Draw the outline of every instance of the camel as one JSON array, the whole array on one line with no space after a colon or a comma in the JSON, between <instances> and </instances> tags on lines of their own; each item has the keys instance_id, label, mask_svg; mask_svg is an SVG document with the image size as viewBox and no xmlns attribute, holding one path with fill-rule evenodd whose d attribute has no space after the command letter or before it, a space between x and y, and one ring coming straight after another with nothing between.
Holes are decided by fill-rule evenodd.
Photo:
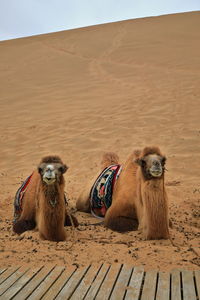
<instances>
[{"instance_id":1,"label":"camel","mask_svg":"<svg viewBox=\"0 0 200 300\"><path fill-rule=\"evenodd\" d=\"M118 174L118 180L116 178L112 188L111 205L103 210L104 216L101 215L103 218L105 226L115 231L123 232L135 230L141 230L145 239L165 239L169 238L168 200L164 181L165 165L166 159L163 155L158 147L145 147L142 151L138 150L133 152L125 163L121 168L117 170ZM94 203L93 194L92 192L97 182L91 181L82 192L77 200L76 206L78 210L86 212L92 212L98 216L98 208L95 212L96 206ZM109 168L109 165L119 165L119 161L118 156L114 153L106 153L103 157L101 164L102 168L101 170L103 174L104 172L103 168ZM101 198L100 204L104 206L104 198Z\"/></svg>"},{"instance_id":2,"label":"camel","mask_svg":"<svg viewBox=\"0 0 200 300\"><path fill-rule=\"evenodd\" d=\"M33 171L32 175L28 178L23 187L27 186L23 192L21 188L17 192L15 200L15 219L13 225L14 232L20 234L25 231L33 229L37 227L41 238L44 239L54 241L64 241L66 237L64 226L69 226L71 225L78 226L78 222L74 216L70 216L66 209L65 197L64 193L65 181L63 175L67 170L68 168L62 161L59 156L46 156L41 161L38 167L38 169ZM18 198L18 204L16 202Z\"/></svg>"}]
</instances>

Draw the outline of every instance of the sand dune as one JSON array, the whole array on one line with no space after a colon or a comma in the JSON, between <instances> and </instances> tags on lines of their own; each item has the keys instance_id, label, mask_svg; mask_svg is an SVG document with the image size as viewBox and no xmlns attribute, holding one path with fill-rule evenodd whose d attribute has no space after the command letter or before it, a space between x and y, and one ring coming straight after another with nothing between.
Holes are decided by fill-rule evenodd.
<instances>
[{"instance_id":1,"label":"sand dune","mask_svg":"<svg viewBox=\"0 0 200 300\"><path fill-rule=\"evenodd\" d=\"M187 13L125 21L21 39L0 42L0 94L1 128L0 139L1 143L0 156L0 195L1 199L0 214L0 265L9 265L23 262L35 265L39 263L80 264L97 261L130 263L136 265L144 265L146 269L157 268L167 270L180 267L191 269L199 269L199 229L200 173L199 168L200 154L200 14L200 12ZM171 235L177 247L173 247L169 241L143 241L140 232L118 234L99 226L87 226L82 224L95 223L95 219L86 214L76 213L82 225L75 233L75 242L71 249L72 233L70 229L66 229L69 233L68 242L56 243L40 240L37 232L29 232L20 237L12 234L13 200L16 191L20 184L32 171L36 167L42 156L57 153L70 168L65 176L67 193L70 200L70 207L74 207L77 196L85 182L96 173L103 152L108 150L118 152L122 163L132 150L147 145L159 145L167 157L167 187L170 203L170 214L173 225Z\"/></svg>"}]
</instances>

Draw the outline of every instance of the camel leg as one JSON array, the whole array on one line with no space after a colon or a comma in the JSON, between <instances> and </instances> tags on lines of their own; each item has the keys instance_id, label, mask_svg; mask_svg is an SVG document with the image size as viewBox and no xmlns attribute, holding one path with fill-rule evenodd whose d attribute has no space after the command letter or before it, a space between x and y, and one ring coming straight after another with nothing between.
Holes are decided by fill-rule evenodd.
<instances>
[{"instance_id":1,"label":"camel leg","mask_svg":"<svg viewBox=\"0 0 200 300\"><path fill-rule=\"evenodd\" d=\"M43 232L39 231L39 237L43 240L56 241L54 242L64 241L66 239L66 235L65 231L59 233L55 236L49 236L48 233Z\"/></svg>"},{"instance_id":2,"label":"camel leg","mask_svg":"<svg viewBox=\"0 0 200 300\"><path fill-rule=\"evenodd\" d=\"M79 196L76 203L76 207L78 211L85 212L89 213L90 211L90 194L91 188L94 182L94 180L90 181L84 188L84 189Z\"/></svg>"},{"instance_id":3,"label":"camel leg","mask_svg":"<svg viewBox=\"0 0 200 300\"><path fill-rule=\"evenodd\" d=\"M79 197L76 203L76 207L78 211L89 213L90 211L90 202L89 198L87 199L83 199Z\"/></svg>"},{"instance_id":4,"label":"camel leg","mask_svg":"<svg viewBox=\"0 0 200 300\"><path fill-rule=\"evenodd\" d=\"M105 227L109 228L115 231L122 232L133 231L138 229L138 221L136 216L134 213L134 212L131 214L124 213L122 209L118 210L118 208L113 206L107 211L104 222Z\"/></svg>"},{"instance_id":5,"label":"camel leg","mask_svg":"<svg viewBox=\"0 0 200 300\"><path fill-rule=\"evenodd\" d=\"M36 224L35 220L33 218L32 220L20 219L20 220L13 224L13 231L18 234L20 234L26 231L31 230L35 228Z\"/></svg>"},{"instance_id":6,"label":"camel leg","mask_svg":"<svg viewBox=\"0 0 200 300\"><path fill-rule=\"evenodd\" d=\"M18 219L16 223L13 224L13 231L18 234L20 234L26 231L34 229L36 227L35 212L35 205L34 201L32 204L24 195L24 201L23 199L24 204L20 218Z\"/></svg>"},{"instance_id":7,"label":"camel leg","mask_svg":"<svg viewBox=\"0 0 200 300\"><path fill-rule=\"evenodd\" d=\"M65 214L65 221L64 226L71 226L75 225L73 226L78 227L79 224L77 218L71 214L68 213L66 209ZM73 221L73 225L72 223Z\"/></svg>"},{"instance_id":8,"label":"camel leg","mask_svg":"<svg viewBox=\"0 0 200 300\"><path fill-rule=\"evenodd\" d=\"M108 222L105 222L105 226L108 228L109 228L114 231L120 232L135 231L138 229L138 223L137 219L133 219L128 217L122 216L116 216L113 218L106 221Z\"/></svg>"}]
</instances>

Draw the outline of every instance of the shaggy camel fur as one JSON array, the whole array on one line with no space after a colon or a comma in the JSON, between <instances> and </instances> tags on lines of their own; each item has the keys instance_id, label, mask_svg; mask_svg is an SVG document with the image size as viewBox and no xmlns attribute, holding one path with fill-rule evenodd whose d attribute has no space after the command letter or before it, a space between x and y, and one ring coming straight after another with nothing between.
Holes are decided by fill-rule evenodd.
<instances>
[{"instance_id":1,"label":"shaggy camel fur","mask_svg":"<svg viewBox=\"0 0 200 300\"><path fill-rule=\"evenodd\" d=\"M169 235L168 203L164 180L165 163L166 159L162 154L158 147L147 147L140 151L134 151L123 166L120 175L113 188L112 203L105 216L104 225L109 228L121 232L135 230L139 227L142 231L145 239L167 239ZM86 212L90 212L91 208L90 201L90 190L95 181L92 181L84 190L79 197L77 201L77 209ZM113 153L108 153L104 155L101 165L102 164L103 169L113 163L118 164L118 156Z\"/></svg>"},{"instance_id":2,"label":"shaggy camel fur","mask_svg":"<svg viewBox=\"0 0 200 300\"><path fill-rule=\"evenodd\" d=\"M71 217L75 226L79 225L76 218L72 216L70 217L66 209L64 194L64 189L65 183L63 175L66 171L67 167L58 156L47 156L42 159L38 167L38 169L33 172L31 179L24 194L22 204L22 212L17 222L13 224L13 231L20 234L24 231L34 229L36 224L41 238L54 241L63 241L67 237L63 226L71 226Z\"/></svg>"}]
</instances>

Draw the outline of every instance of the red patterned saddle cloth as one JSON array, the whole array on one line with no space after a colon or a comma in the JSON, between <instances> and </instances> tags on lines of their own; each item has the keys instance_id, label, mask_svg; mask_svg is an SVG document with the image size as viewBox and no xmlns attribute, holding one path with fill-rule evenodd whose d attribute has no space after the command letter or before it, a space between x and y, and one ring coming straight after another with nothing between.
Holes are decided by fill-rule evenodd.
<instances>
[{"instance_id":1,"label":"red patterned saddle cloth","mask_svg":"<svg viewBox=\"0 0 200 300\"><path fill-rule=\"evenodd\" d=\"M121 170L121 166L118 164L114 165L112 165L103 170L95 182L92 188L90 193L91 213L96 217L100 218L104 218L105 215L108 208L111 206L112 202L112 198L113 188L116 181L119 176Z\"/></svg>"}]
</instances>

